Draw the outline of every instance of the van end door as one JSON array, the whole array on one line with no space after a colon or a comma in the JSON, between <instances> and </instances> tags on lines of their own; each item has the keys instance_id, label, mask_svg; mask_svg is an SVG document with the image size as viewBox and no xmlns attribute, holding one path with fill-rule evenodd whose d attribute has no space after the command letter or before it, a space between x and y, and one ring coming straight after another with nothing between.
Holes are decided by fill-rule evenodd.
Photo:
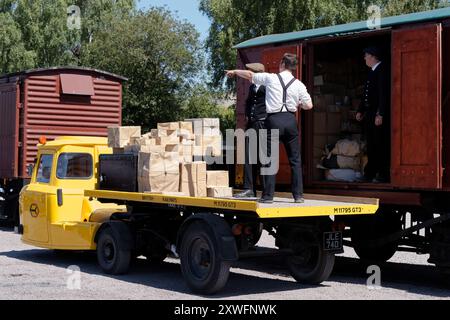
<instances>
[{"instance_id":1,"label":"van end door","mask_svg":"<svg viewBox=\"0 0 450 320\"><path fill-rule=\"evenodd\" d=\"M294 75L297 79L302 80L302 45L301 45L279 47L271 48L264 50L262 54L262 62L265 66L266 72L271 73L279 73L279 65L282 58L285 53L292 53L297 55L298 62L297 73L298 74ZM290 184L291 182L290 166L284 146L280 143L280 149L279 153L280 155L279 170L277 176L277 184ZM301 142L301 132L300 128L301 120L301 112L297 112L296 115L299 127L299 142Z\"/></svg>"},{"instance_id":2,"label":"van end door","mask_svg":"<svg viewBox=\"0 0 450 320\"><path fill-rule=\"evenodd\" d=\"M442 188L442 140L441 105L442 75L441 38L442 29L441 24L430 24L412 28L393 31L392 44L392 78L393 82L392 99L392 142L391 177L392 183L395 187L410 188Z\"/></svg>"},{"instance_id":3,"label":"van end door","mask_svg":"<svg viewBox=\"0 0 450 320\"><path fill-rule=\"evenodd\" d=\"M24 192L22 196L23 201L22 206L22 221L24 228L23 239L26 241L49 243L48 226L48 221L47 202L50 194L54 193L55 188L51 185L52 173L54 166L54 153L42 153L39 158L35 176L32 177L31 183Z\"/></svg>"}]
</instances>

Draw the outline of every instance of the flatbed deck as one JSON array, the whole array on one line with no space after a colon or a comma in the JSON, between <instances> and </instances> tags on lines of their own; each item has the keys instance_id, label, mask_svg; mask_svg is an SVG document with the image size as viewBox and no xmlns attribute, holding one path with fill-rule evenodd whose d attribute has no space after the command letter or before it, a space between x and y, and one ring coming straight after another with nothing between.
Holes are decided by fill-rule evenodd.
<instances>
[{"instance_id":1,"label":"flatbed deck","mask_svg":"<svg viewBox=\"0 0 450 320\"><path fill-rule=\"evenodd\" d=\"M223 198L201 197L192 197L184 196L147 193L111 191L101 190L85 190L85 196L99 199L116 200L128 202L133 202L161 204L165 204L171 206L180 206L216 209L230 211L256 213L259 218L267 219L280 218L310 217L321 216L373 214L378 210L379 204L379 199L345 197L309 194L305 194L305 202L301 204L295 203L292 198L276 197L272 204L264 204L258 203L256 198L250 199Z\"/></svg>"}]
</instances>

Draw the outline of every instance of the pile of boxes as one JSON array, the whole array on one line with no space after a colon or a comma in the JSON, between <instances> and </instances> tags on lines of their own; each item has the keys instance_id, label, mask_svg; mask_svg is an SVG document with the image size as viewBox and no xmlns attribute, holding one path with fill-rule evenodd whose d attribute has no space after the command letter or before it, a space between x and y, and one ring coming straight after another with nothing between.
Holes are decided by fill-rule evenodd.
<instances>
[{"instance_id":1,"label":"pile of boxes","mask_svg":"<svg viewBox=\"0 0 450 320\"><path fill-rule=\"evenodd\" d=\"M219 157L222 153L222 138L220 130L220 121L216 118L202 118L200 119L188 119L184 121L163 123L158 123L157 128L152 130L148 133L141 135L141 127L108 127L108 146L112 148L114 153L133 154L138 156L138 186L139 192L163 193L177 194L195 197L232 197L232 190L229 186L228 171L207 171L206 162L202 161L204 156Z\"/></svg>"},{"instance_id":2,"label":"pile of boxes","mask_svg":"<svg viewBox=\"0 0 450 320\"><path fill-rule=\"evenodd\" d=\"M313 167L321 167L326 146L335 144L342 139L347 139L361 143L362 137L362 126L360 122L356 121L356 114L360 104L367 75L367 71L364 65L356 63L350 58L337 61L320 61L315 65L314 88L314 95L313 100L314 104L313 115L314 119L313 152ZM314 180L318 181L327 178L324 174L323 170L314 170Z\"/></svg>"}]
</instances>

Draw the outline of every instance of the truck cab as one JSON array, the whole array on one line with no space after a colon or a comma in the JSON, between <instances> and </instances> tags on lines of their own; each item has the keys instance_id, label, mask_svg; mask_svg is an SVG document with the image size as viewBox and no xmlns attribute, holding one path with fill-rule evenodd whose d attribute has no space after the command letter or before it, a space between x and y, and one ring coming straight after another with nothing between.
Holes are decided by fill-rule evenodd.
<instances>
[{"instance_id":1,"label":"truck cab","mask_svg":"<svg viewBox=\"0 0 450 320\"><path fill-rule=\"evenodd\" d=\"M95 137L80 137L60 137L50 142L41 139L38 149L38 153L32 174L30 184L23 188L20 195L20 212L22 239L25 243L41 247L55 249L82 250L95 249L93 238L99 226L97 222L92 222L92 214L102 212L111 212L124 211L125 207L114 204L103 204L95 200L91 200L84 196L84 190L97 189L98 180L98 160L100 154L112 154L112 149L107 147L107 139Z\"/></svg>"}]
</instances>

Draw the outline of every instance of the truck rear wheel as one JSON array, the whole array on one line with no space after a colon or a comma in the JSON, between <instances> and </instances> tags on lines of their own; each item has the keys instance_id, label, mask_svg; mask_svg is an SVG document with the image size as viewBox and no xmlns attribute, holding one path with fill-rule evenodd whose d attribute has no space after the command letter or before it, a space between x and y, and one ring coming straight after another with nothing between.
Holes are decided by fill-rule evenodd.
<instances>
[{"instance_id":1,"label":"truck rear wheel","mask_svg":"<svg viewBox=\"0 0 450 320\"><path fill-rule=\"evenodd\" d=\"M230 262L222 260L220 256L217 241L209 226L205 223L199 222L193 222L185 231L182 238L180 254L181 264L181 268L184 278L188 285L194 292L202 294L212 294L222 289L228 280L230 267Z\"/></svg>"},{"instance_id":2,"label":"truck rear wheel","mask_svg":"<svg viewBox=\"0 0 450 320\"><path fill-rule=\"evenodd\" d=\"M127 249L124 238L123 240L119 233L114 233L111 228L107 228L102 230L98 238L97 247L97 259L100 266L105 273L110 274L122 274L126 273L129 269L130 264L131 260L131 250Z\"/></svg>"},{"instance_id":3,"label":"truck rear wheel","mask_svg":"<svg viewBox=\"0 0 450 320\"><path fill-rule=\"evenodd\" d=\"M287 257L286 262L291 274L295 280L301 283L316 285L328 279L333 270L335 259L334 253L327 252L323 249L322 244L311 239L311 242L300 242L291 244L291 247L294 251L294 255Z\"/></svg>"}]
</instances>

